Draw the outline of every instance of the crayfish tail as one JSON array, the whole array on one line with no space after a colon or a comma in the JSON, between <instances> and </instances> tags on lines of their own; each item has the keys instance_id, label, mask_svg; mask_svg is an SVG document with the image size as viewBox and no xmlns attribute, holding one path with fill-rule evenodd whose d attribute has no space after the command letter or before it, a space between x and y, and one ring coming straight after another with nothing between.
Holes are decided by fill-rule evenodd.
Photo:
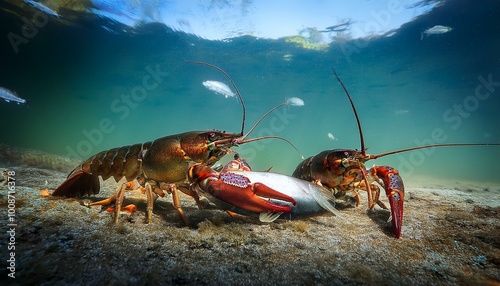
<instances>
[{"instance_id":1,"label":"crayfish tail","mask_svg":"<svg viewBox=\"0 0 500 286\"><path fill-rule=\"evenodd\" d=\"M52 194L52 196L77 197L85 195L97 194L100 189L100 185L99 178L91 174L86 173L83 171L78 171L71 174Z\"/></svg>"}]
</instances>

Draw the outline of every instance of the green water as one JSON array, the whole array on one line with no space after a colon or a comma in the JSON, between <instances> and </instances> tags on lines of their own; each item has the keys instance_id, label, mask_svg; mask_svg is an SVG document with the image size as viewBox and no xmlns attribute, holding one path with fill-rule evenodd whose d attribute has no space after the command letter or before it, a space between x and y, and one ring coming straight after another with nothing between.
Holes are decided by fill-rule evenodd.
<instances>
[{"instance_id":1,"label":"green water","mask_svg":"<svg viewBox=\"0 0 500 286\"><path fill-rule=\"evenodd\" d=\"M103 19L81 20L70 23L51 20L15 50L6 35L12 32L22 36L25 15L1 11L0 86L7 87L29 101L29 107L0 101L1 143L84 159L93 154L106 149L148 141L167 135L189 131L214 129L237 133L241 130L242 109L238 100L221 96L203 88L202 81L209 80L228 81L221 73L209 67L189 64L185 60L209 62L225 70L237 85L243 97L247 109L246 131L268 110L290 97L301 97L306 106L281 108L264 120L250 136L273 135L288 138L306 158L327 149L344 148L360 149L360 142L356 121L346 96L332 73L332 66L336 70L352 96L359 113L369 154L375 154L402 148L431 143L500 143L500 46L499 23L495 18L500 12L500 4L495 1L486 1L477 7L474 1L452 1L400 28L394 36L334 43L324 50L309 50L283 40L265 40L248 36L225 41L211 41L171 30L161 25L147 25L134 32L111 33L98 27ZM492 147L457 147L413 152L385 157L366 164L390 165L399 169L404 178L421 175L453 181L468 180L499 184L500 146ZM276 172L291 174L301 159L291 146L279 140L265 140L235 148L257 170L271 169ZM420 32L437 23L453 27L453 32L421 39ZM337 140L328 139L327 133L332 133Z\"/></svg>"}]
</instances>

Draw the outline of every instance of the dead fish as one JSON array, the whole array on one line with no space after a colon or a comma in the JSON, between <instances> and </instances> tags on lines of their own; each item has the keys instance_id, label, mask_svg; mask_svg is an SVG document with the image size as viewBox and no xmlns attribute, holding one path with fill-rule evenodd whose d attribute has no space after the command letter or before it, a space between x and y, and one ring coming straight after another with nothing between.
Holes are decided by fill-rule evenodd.
<instances>
[{"instance_id":1,"label":"dead fish","mask_svg":"<svg viewBox=\"0 0 500 286\"><path fill-rule=\"evenodd\" d=\"M290 97L292 98L287 98L286 100L286 104L293 106L304 106L304 102L301 98L295 97Z\"/></svg>"},{"instance_id":2,"label":"dead fish","mask_svg":"<svg viewBox=\"0 0 500 286\"><path fill-rule=\"evenodd\" d=\"M436 25L426 30L421 33L421 41L424 37L424 35L427 36L441 34L447 33L453 30L452 29L452 28L448 26L438 25Z\"/></svg>"},{"instance_id":3,"label":"dead fish","mask_svg":"<svg viewBox=\"0 0 500 286\"><path fill-rule=\"evenodd\" d=\"M1 87L0 88L0 98L2 98L7 102L15 102L19 104L26 104L27 102L26 100L21 98L14 92L8 89Z\"/></svg>"},{"instance_id":4,"label":"dead fish","mask_svg":"<svg viewBox=\"0 0 500 286\"><path fill-rule=\"evenodd\" d=\"M46 6L41 3L35 1L29 0L25 0L24 2L29 5L33 6L36 9L48 15L51 15L59 18L60 16L58 13Z\"/></svg>"},{"instance_id":5,"label":"dead fish","mask_svg":"<svg viewBox=\"0 0 500 286\"><path fill-rule=\"evenodd\" d=\"M208 80L201 83L206 87L206 88L218 94L225 96L225 98L234 97L236 96L227 85L221 82L217 81Z\"/></svg>"}]
</instances>

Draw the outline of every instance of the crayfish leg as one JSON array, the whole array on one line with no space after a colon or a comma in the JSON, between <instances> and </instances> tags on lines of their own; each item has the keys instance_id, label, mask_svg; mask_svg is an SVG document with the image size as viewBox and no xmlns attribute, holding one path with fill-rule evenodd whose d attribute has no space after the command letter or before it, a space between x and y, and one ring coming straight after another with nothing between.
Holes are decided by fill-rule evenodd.
<instances>
[{"instance_id":1,"label":"crayfish leg","mask_svg":"<svg viewBox=\"0 0 500 286\"><path fill-rule=\"evenodd\" d=\"M169 192L170 191L172 195L173 205L175 209L178 213L185 225L185 226L189 226L188 221L181 207L181 204L179 195L178 190L175 184L171 184L170 188Z\"/></svg>"},{"instance_id":2,"label":"crayfish leg","mask_svg":"<svg viewBox=\"0 0 500 286\"><path fill-rule=\"evenodd\" d=\"M355 197L356 201L356 207L359 207L360 205L361 199L359 193L355 190L352 191Z\"/></svg>"},{"instance_id":3,"label":"crayfish leg","mask_svg":"<svg viewBox=\"0 0 500 286\"><path fill-rule=\"evenodd\" d=\"M139 183L135 180L127 182L126 182L122 184L114 194L108 198L103 200L91 203L84 203L84 205L88 207L95 206L103 206L111 204L115 201L114 216L113 223L117 223L119 217L121 212L121 206L123 202L124 198L125 191L128 190L134 190L139 188L140 187Z\"/></svg>"},{"instance_id":4,"label":"crayfish leg","mask_svg":"<svg viewBox=\"0 0 500 286\"><path fill-rule=\"evenodd\" d=\"M146 220L146 224L147 224L151 223L152 219L153 209L153 205L155 200L153 197L153 188L149 182L148 181L145 185L145 191L147 199L147 203Z\"/></svg>"},{"instance_id":5,"label":"crayfish leg","mask_svg":"<svg viewBox=\"0 0 500 286\"><path fill-rule=\"evenodd\" d=\"M121 208L124 198L125 190L130 186L129 182L125 182L127 183L123 183L119 190L115 195L116 196L115 209L113 222L116 224L117 223L121 212Z\"/></svg>"},{"instance_id":6,"label":"crayfish leg","mask_svg":"<svg viewBox=\"0 0 500 286\"><path fill-rule=\"evenodd\" d=\"M116 201L116 198L117 192L112 195L112 196L108 198L103 200L90 203L85 203L83 204L87 207L96 206L105 206L111 204Z\"/></svg>"},{"instance_id":7,"label":"crayfish leg","mask_svg":"<svg viewBox=\"0 0 500 286\"><path fill-rule=\"evenodd\" d=\"M237 217L237 214L228 210L226 210L226 214L227 212L233 219Z\"/></svg>"},{"instance_id":8,"label":"crayfish leg","mask_svg":"<svg viewBox=\"0 0 500 286\"><path fill-rule=\"evenodd\" d=\"M377 185L373 184L371 185L370 186L370 190L372 194L372 199L371 203L370 201L368 202L369 206L369 209L373 209L376 203L379 206L384 209L388 209L385 204L381 201L380 200L380 189ZM383 182L379 182L382 186L383 186Z\"/></svg>"},{"instance_id":9,"label":"crayfish leg","mask_svg":"<svg viewBox=\"0 0 500 286\"><path fill-rule=\"evenodd\" d=\"M185 194L192 197L195 201L198 207L198 209L203 209L203 206L200 200L198 193L194 190L189 189L181 187L178 189L183 192Z\"/></svg>"}]
</instances>

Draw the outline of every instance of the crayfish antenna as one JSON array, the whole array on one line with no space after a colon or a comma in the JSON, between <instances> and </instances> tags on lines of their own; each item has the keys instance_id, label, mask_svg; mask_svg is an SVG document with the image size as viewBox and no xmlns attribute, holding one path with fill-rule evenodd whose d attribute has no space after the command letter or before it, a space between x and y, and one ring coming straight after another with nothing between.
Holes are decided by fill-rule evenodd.
<instances>
[{"instance_id":1,"label":"crayfish antenna","mask_svg":"<svg viewBox=\"0 0 500 286\"><path fill-rule=\"evenodd\" d=\"M263 136L246 140L247 137L251 134L264 118L277 109L281 107L286 105L299 106L305 105L302 99L295 97L291 97L293 98L288 98L282 103L272 108L263 115L251 128L247 133L243 135L241 139L234 142L237 144L241 144L260 140L265 139L273 138L282 140L288 143L293 147L304 161L305 158L292 142L282 137L278 136Z\"/></svg>"},{"instance_id":2,"label":"crayfish antenna","mask_svg":"<svg viewBox=\"0 0 500 286\"><path fill-rule=\"evenodd\" d=\"M275 110L282 106L286 105L286 103L282 103L274 107L263 115L251 128L246 134L242 136L242 140L245 140L250 134L267 115L271 113Z\"/></svg>"},{"instance_id":3,"label":"crayfish antenna","mask_svg":"<svg viewBox=\"0 0 500 286\"><path fill-rule=\"evenodd\" d=\"M275 110L281 107L286 105L299 106L303 106L304 104L303 100L299 98L295 97L291 97L293 98L288 98L282 103L272 108L263 115L252 127L245 135L243 135L241 140L245 140L250 134L258 125L264 118Z\"/></svg>"},{"instance_id":4,"label":"crayfish antenna","mask_svg":"<svg viewBox=\"0 0 500 286\"><path fill-rule=\"evenodd\" d=\"M234 82L228 74L222 69L212 64L204 62L192 61L186 60L187 63L208 66L218 70L219 71L225 75L231 83L237 94L240 100L242 107L243 114L242 119L242 125L240 135L243 136L244 132L245 123L246 115L246 110L244 102L239 90Z\"/></svg>"},{"instance_id":5,"label":"crayfish antenna","mask_svg":"<svg viewBox=\"0 0 500 286\"><path fill-rule=\"evenodd\" d=\"M366 152L363 134L361 125L357 111L352 99L347 89L338 75L333 67L332 68L333 72L340 84L347 96L351 105L357 122L361 144L361 151L364 158L366 156Z\"/></svg>"},{"instance_id":6,"label":"crayfish antenna","mask_svg":"<svg viewBox=\"0 0 500 286\"><path fill-rule=\"evenodd\" d=\"M433 144L421 146L411 147L387 152L374 155L369 155L367 156L367 160L374 159L390 155L416 150L429 148L440 147L449 147L470 146L500 146L500 143L444 143L440 144Z\"/></svg>"},{"instance_id":7,"label":"crayfish antenna","mask_svg":"<svg viewBox=\"0 0 500 286\"><path fill-rule=\"evenodd\" d=\"M257 141L265 139L272 139L270 138L282 140L286 142L292 146L299 155L303 161L305 158L295 145L292 142L285 138L278 136L274 136L270 135L268 136L263 136L255 138L244 140L239 140L234 143L236 144L240 144L247 143L255 141Z\"/></svg>"},{"instance_id":8,"label":"crayfish antenna","mask_svg":"<svg viewBox=\"0 0 500 286\"><path fill-rule=\"evenodd\" d=\"M235 141L234 144L241 144L254 141L270 138L274 138L283 140L287 142L298 152L302 159L304 159L304 157L294 145L288 140L282 137L276 136L264 136L248 140L245 140L249 135L267 115L284 105L301 106L305 104L302 99L294 97L286 99L284 102L274 107L263 115L252 127L245 135L244 131L246 116L246 110L244 102L239 90L234 82L228 74L224 70L219 67L209 63L204 62L192 61L186 60L187 63L199 65L203 65L211 67L219 71L224 74L231 83L235 90L240 100L242 107L243 114L241 131L240 133L241 139Z\"/></svg>"}]
</instances>

